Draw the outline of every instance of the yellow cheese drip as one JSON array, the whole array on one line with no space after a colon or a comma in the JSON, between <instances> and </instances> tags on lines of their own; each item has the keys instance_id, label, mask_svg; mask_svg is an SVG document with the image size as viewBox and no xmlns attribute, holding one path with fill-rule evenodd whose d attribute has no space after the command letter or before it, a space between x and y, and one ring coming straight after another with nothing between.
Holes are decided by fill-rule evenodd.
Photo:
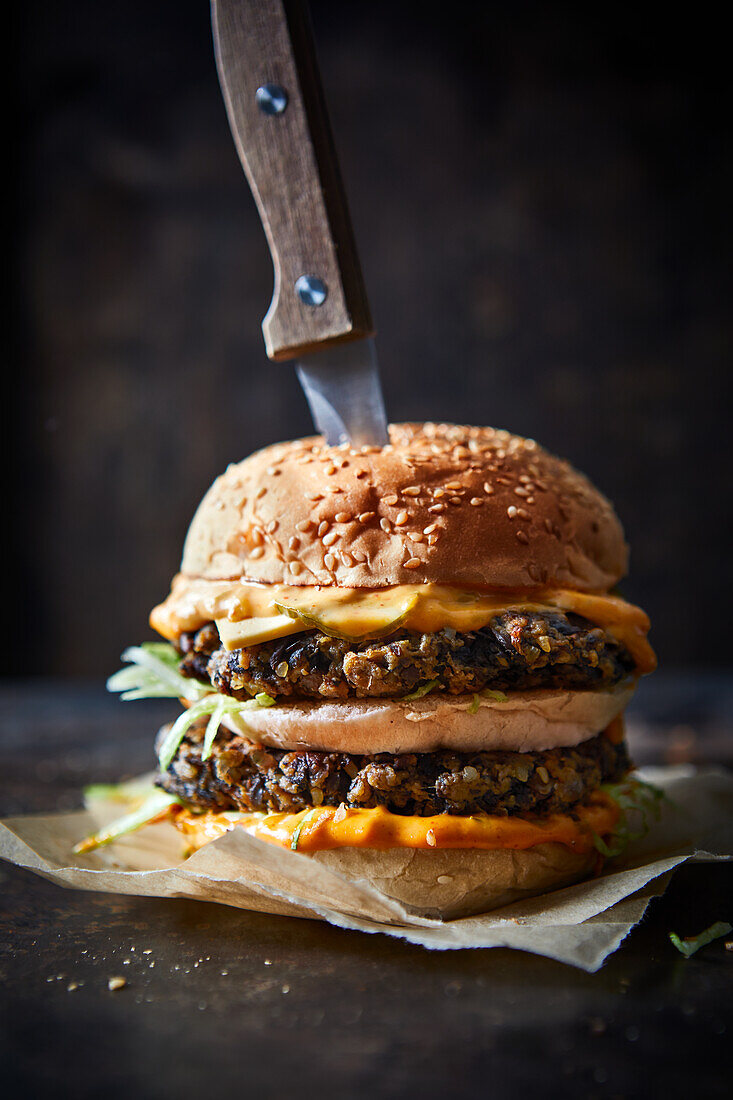
<instances>
[{"instance_id":1,"label":"yellow cheese drip","mask_svg":"<svg viewBox=\"0 0 733 1100\"><path fill-rule=\"evenodd\" d=\"M654 670L657 660L647 640L649 621L644 611L616 596L580 592L569 589L547 589L534 592L484 592L437 584L405 585L376 589L249 584L236 581L205 581L178 575L167 600L151 612L151 626L172 641L182 632L197 629L212 619L216 621L225 647L232 650L316 627L326 633L355 640L387 634L401 626L428 634L449 627L461 633L480 629L505 610L547 611L556 610L578 614L605 630L626 646L634 658L640 675Z\"/></svg>"}]
</instances>

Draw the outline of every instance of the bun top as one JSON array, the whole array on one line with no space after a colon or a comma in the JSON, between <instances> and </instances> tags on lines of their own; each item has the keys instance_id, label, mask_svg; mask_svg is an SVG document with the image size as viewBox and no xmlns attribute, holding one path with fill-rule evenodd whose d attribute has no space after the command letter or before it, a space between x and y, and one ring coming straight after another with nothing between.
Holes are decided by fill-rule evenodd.
<instances>
[{"instance_id":1,"label":"bun top","mask_svg":"<svg viewBox=\"0 0 733 1100\"><path fill-rule=\"evenodd\" d=\"M376 588L428 582L473 587L523 588L553 586L604 592L627 572L627 551L620 523L610 503L582 474L532 441L496 429L442 424L391 424L389 444L384 447L327 446L319 436L273 445L228 468L207 491L193 519L185 542L181 571L187 577L286 584Z\"/></svg>"}]
</instances>

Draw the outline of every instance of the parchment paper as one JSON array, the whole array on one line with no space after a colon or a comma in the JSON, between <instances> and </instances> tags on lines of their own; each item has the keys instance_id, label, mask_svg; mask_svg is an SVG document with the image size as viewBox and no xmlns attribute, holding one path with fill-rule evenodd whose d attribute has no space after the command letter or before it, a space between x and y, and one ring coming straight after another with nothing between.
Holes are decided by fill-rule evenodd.
<instances>
[{"instance_id":1,"label":"parchment paper","mask_svg":"<svg viewBox=\"0 0 733 1100\"><path fill-rule=\"evenodd\" d=\"M108 847L79 857L72 854L73 844L99 827L101 820L119 815L119 805L96 805L94 817L88 810L71 813L14 817L0 823L0 857L65 886L80 889L137 895L191 898L276 914L321 919L340 927L395 936L432 949L510 947L554 958L592 972L597 970L641 918L651 898L663 892L674 868L689 860L710 861L730 858L733 851L733 776L720 770L684 767L643 769L640 776L662 788L667 796L660 820L643 840L635 842L620 860L610 861L599 878L475 916L443 921L416 916L369 884L353 882L304 855L258 840L237 828L184 860L182 836L169 824L153 825Z\"/></svg>"}]
</instances>

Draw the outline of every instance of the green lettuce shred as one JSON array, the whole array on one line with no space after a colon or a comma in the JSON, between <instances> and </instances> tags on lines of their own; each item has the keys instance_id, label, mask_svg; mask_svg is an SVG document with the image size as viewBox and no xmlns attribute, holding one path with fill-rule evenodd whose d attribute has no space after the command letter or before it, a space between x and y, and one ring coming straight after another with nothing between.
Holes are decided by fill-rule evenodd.
<instances>
[{"instance_id":1,"label":"green lettuce shred","mask_svg":"<svg viewBox=\"0 0 733 1100\"><path fill-rule=\"evenodd\" d=\"M425 696L436 688L439 684L438 680L434 679L419 687L412 692L402 697L402 701L413 701Z\"/></svg>"},{"instance_id":2,"label":"green lettuce shred","mask_svg":"<svg viewBox=\"0 0 733 1100\"><path fill-rule=\"evenodd\" d=\"M631 776L619 784L603 784L600 789L616 803L620 810L620 817L608 844L598 834L594 834L594 846L605 858L613 858L621 854L631 842L643 838L648 832L653 822L660 819L662 803L666 798L664 792L655 786L635 776Z\"/></svg>"},{"instance_id":3,"label":"green lettuce shred","mask_svg":"<svg viewBox=\"0 0 733 1100\"><path fill-rule=\"evenodd\" d=\"M508 702L508 696L503 692L487 688L482 690L481 694L483 697L491 699L498 702Z\"/></svg>"},{"instance_id":4,"label":"green lettuce shred","mask_svg":"<svg viewBox=\"0 0 733 1100\"><path fill-rule=\"evenodd\" d=\"M132 833L166 813L173 805L180 804L180 800L167 792L155 788L136 809L120 817L74 846L73 851L78 854L85 854L102 846L107 845L124 836Z\"/></svg>"},{"instance_id":5,"label":"green lettuce shred","mask_svg":"<svg viewBox=\"0 0 733 1100\"><path fill-rule=\"evenodd\" d=\"M306 813L296 828L293 835L290 846L293 851L297 850L302 827L320 810L320 806L315 808Z\"/></svg>"},{"instance_id":6,"label":"green lettuce shred","mask_svg":"<svg viewBox=\"0 0 733 1100\"><path fill-rule=\"evenodd\" d=\"M121 692L123 700L150 698L182 698L191 704L175 721L163 741L159 751L160 767L165 771L170 765L186 732L195 721L204 716L209 716L204 739L202 760L208 759L224 715L240 713L249 709L273 706L277 701L265 692L258 693L253 699L241 701L214 691L211 686L182 675L178 668L180 656L174 647L167 643L147 643L127 648L122 655L123 660L129 662L129 666L118 671L107 682L108 690Z\"/></svg>"},{"instance_id":7,"label":"green lettuce shred","mask_svg":"<svg viewBox=\"0 0 733 1100\"><path fill-rule=\"evenodd\" d=\"M159 750L159 761L162 771L167 770L173 759L187 730L201 717L209 715L204 741L202 761L210 757L214 741L224 715L229 714L237 714L263 706L271 706L276 701L264 693L264 702L258 701L258 697L243 702L231 697L212 692L204 698L193 704L176 719L164 739Z\"/></svg>"},{"instance_id":8,"label":"green lettuce shred","mask_svg":"<svg viewBox=\"0 0 733 1100\"><path fill-rule=\"evenodd\" d=\"M211 688L193 679L183 676L178 669L179 655L173 646L167 643L148 643L137 646L128 647L122 654L122 660L130 662L130 667L121 669L107 680L108 690L122 693L121 698L125 700L160 697L181 698L195 702L211 692Z\"/></svg>"},{"instance_id":9,"label":"green lettuce shred","mask_svg":"<svg viewBox=\"0 0 733 1100\"><path fill-rule=\"evenodd\" d=\"M673 932L668 933L670 940L680 953L689 958L702 947L718 938L726 935L732 931L733 927L729 922L716 922L696 936L682 938Z\"/></svg>"},{"instance_id":10,"label":"green lettuce shred","mask_svg":"<svg viewBox=\"0 0 733 1100\"><path fill-rule=\"evenodd\" d=\"M480 694L474 694L472 702L468 708L468 714L475 714L478 712L480 705Z\"/></svg>"}]
</instances>

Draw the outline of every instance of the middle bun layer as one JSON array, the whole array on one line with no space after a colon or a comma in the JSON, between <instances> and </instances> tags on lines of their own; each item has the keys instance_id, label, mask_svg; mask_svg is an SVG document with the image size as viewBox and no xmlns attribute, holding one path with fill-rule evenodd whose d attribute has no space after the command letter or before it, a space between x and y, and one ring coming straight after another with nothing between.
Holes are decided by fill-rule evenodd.
<instances>
[{"instance_id":1,"label":"middle bun layer","mask_svg":"<svg viewBox=\"0 0 733 1100\"><path fill-rule=\"evenodd\" d=\"M356 700L345 702L294 702L222 717L222 723L235 732L274 748L371 755L384 752L392 754L433 752L446 749L461 752L504 750L534 752L552 748L574 746L605 729L625 708L636 686L627 682L610 691L573 691L537 690L513 693L503 702L479 696L477 710L475 696L430 696L409 702L397 700Z\"/></svg>"}]
</instances>

